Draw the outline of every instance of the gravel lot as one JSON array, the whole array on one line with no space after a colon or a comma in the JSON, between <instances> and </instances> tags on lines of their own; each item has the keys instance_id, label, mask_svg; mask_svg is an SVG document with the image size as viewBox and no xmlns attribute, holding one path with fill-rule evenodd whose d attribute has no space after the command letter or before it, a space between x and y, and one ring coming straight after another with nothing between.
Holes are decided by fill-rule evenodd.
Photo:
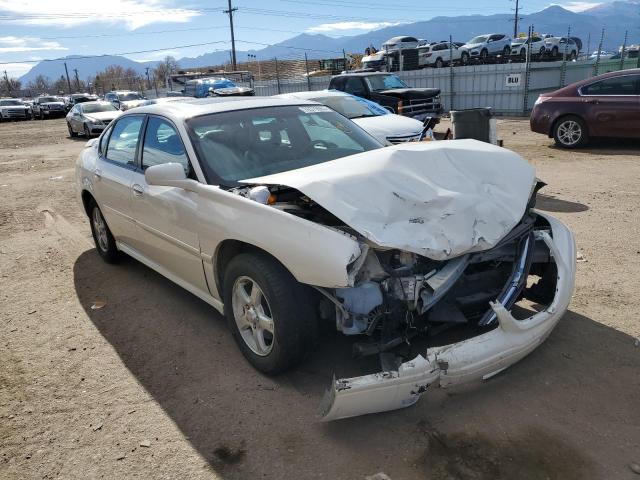
<instances>
[{"instance_id":1,"label":"gravel lot","mask_svg":"<svg viewBox=\"0 0 640 480\"><path fill-rule=\"evenodd\" d=\"M633 341L640 336L640 187L640 142L603 142L575 153L554 148L550 139L529 133L527 120L500 120L499 137L536 166L539 177L548 183L537 204L567 222L575 233L580 254L576 292L569 311L547 342L519 364L484 383L450 390L432 389L411 409L323 424L316 421L317 404L334 371L343 373L350 363L348 342L338 336L326 339L308 362L295 371L273 379L260 375L245 362L220 316L211 307L130 258L117 266L104 265L93 248L89 226L75 199L74 165L85 139L69 139L64 119L0 124L0 479L52 478L359 479L383 471L393 479L634 479L629 463L640 462L640 349ZM105 302L104 308L92 309L93 302Z\"/></svg>"}]
</instances>

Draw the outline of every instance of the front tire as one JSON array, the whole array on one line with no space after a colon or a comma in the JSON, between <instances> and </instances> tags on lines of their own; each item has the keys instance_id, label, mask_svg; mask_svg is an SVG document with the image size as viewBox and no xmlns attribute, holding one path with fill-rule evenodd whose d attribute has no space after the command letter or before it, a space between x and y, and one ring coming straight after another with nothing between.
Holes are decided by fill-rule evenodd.
<instances>
[{"instance_id":1,"label":"front tire","mask_svg":"<svg viewBox=\"0 0 640 480\"><path fill-rule=\"evenodd\" d=\"M91 139L91 134L90 130L86 124L84 124L83 130L85 138L89 139L90 137Z\"/></svg>"},{"instance_id":2,"label":"front tire","mask_svg":"<svg viewBox=\"0 0 640 480\"><path fill-rule=\"evenodd\" d=\"M582 119L576 116L571 115L560 118L555 124L553 131L553 137L557 146L569 149L578 148L585 145L589 140L586 126Z\"/></svg>"},{"instance_id":3,"label":"front tire","mask_svg":"<svg viewBox=\"0 0 640 480\"><path fill-rule=\"evenodd\" d=\"M461 61L462 65L467 65L469 62L469 55L467 52L463 52L461 55Z\"/></svg>"},{"instance_id":4,"label":"front tire","mask_svg":"<svg viewBox=\"0 0 640 480\"><path fill-rule=\"evenodd\" d=\"M436 68L442 68L444 65L444 63L442 59L441 58L437 58L435 64Z\"/></svg>"},{"instance_id":5,"label":"front tire","mask_svg":"<svg viewBox=\"0 0 640 480\"><path fill-rule=\"evenodd\" d=\"M486 62L488 58L488 51L487 49L483 49L480 54L480 58L482 62Z\"/></svg>"},{"instance_id":6,"label":"front tire","mask_svg":"<svg viewBox=\"0 0 640 480\"><path fill-rule=\"evenodd\" d=\"M70 123L67 123L69 134L70 137L72 138L77 137L77 133L73 131L72 126L71 127Z\"/></svg>"},{"instance_id":7,"label":"front tire","mask_svg":"<svg viewBox=\"0 0 640 480\"><path fill-rule=\"evenodd\" d=\"M298 364L314 343L317 328L311 296L308 288L297 282L287 270L274 260L263 254L243 253L233 258L229 263L224 276L224 299L227 322L242 353L252 366L263 373L273 375L289 369Z\"/></svg>"},{"instance_id":8,"label":"front tire","mask_svg":"<svg viewBox=\"0 0 640 480\"><path fill-rule=\"evenodd\" d=\"M110 263L116 263L119 258L119 252L117 248L115 240L97 204L92 200L89 210L90 214L90 221L93 238L98 252L105 262Z\"/></svg>"}]
</instances>

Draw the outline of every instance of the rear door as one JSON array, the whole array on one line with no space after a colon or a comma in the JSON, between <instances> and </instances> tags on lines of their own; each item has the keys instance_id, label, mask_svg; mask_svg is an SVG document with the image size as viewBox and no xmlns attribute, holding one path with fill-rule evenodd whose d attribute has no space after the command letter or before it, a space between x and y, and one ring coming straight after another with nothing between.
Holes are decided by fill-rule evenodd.
<instances>
[{"instance_id":1,"label":"rear door","mask_svg":"<svg viewBox=\"0 0 640 480\"><path fill-rule=\"evenodd\" d=\"M140 150L141 168L134 172L131 190L133 213L137 228L135 248L150 260L191 285L203 291L208 292L202 264L197 227L198 223L198 194L175 187L151 186L145 181L144 171L151 166L167 163L178 163L182 165L188 177L195 179L191 164L177 129L171 121L163 117L150 115L144 130L144 140Z\"/></svg>"},{"instance_id":2,"label":"rear door","mask_svg":"<svg viewBox=\"0 0 640 480\"><path fill-rule=\"evenodd\" d=\"M580 92L581 100L587 104L586 114L589 131L592 136L640 138L640 103L639 96L640 74L629 74L604 79L581 87Z\"/></svg>"},{"instance_id":3,"label":"rear door","mask_svg":"<svg viewBox=\"0 0 640 480\"><path fill-rule=\"evenodd\" d=\"M134 242L135 236L134 220L132 216L131 189L133 174L136 169L136 157L144 115L131 115L119 118L107 134L101 137L99 148L99 155L94 172L93 185L98 203L110 229L117 240L130 245Z\"/></svg>"}]
</instances>

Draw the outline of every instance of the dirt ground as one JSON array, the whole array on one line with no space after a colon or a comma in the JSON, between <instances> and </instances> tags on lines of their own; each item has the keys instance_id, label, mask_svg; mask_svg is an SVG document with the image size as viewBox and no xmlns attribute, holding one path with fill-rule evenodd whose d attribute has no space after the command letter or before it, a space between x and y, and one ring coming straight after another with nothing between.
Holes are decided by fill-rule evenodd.
<instances>
[{"instance_id":1,"label":"dirt ground","mask_svg":"<svg viewBox=\"0 0 640 480\"><path fill-rule=\"evenodd\" d=\"M634 479L629 463L640 462L640 348L634 342L640 335L640 189L640 142L603 142L576 152L558 150L548 138L530 133L527 120L500 120L498 130L506 145L534 163L539 177L549 184L541 193L538 206L558 216L574 230L580 254L576 292L569 311L545 344L519 363L485 383L447 390L433 388L412 408L325 424L316 419L319 400L331 377L349 363L349 343L338 337L326 339L306 363L290 374L268 379L255 371L245 362L220 316L209 306L131 258L115 266L104 264L94 250L87 221L75 200L74 163L85 142L68 138L64 119L0 124L0 479L182 478L197 479L361 479L381 471L396 479L576 479ZM105 302L104 308L92 309L93 302Z\"/></svg>"}]
</instances>

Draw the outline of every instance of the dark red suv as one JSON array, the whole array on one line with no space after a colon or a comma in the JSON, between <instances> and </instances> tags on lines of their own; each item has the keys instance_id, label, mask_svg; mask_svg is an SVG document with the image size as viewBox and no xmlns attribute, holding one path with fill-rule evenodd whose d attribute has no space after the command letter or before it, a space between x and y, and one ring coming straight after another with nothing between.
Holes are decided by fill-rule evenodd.
<instances>
[{"instance_id":1,"label":"dark red suv","mask_svg":"<svg viewBox=\"0 0 640 480\"><path fill-rule=\"evenodd\" d=\"M636 138L640 139L640 69L631 69L608 73L575 83L553 92L541 94L534 106L530 119L531 130L554 138L557 145L564 148L573 148L584 146L591 137Z\"/></svg>"}]
</instances>

